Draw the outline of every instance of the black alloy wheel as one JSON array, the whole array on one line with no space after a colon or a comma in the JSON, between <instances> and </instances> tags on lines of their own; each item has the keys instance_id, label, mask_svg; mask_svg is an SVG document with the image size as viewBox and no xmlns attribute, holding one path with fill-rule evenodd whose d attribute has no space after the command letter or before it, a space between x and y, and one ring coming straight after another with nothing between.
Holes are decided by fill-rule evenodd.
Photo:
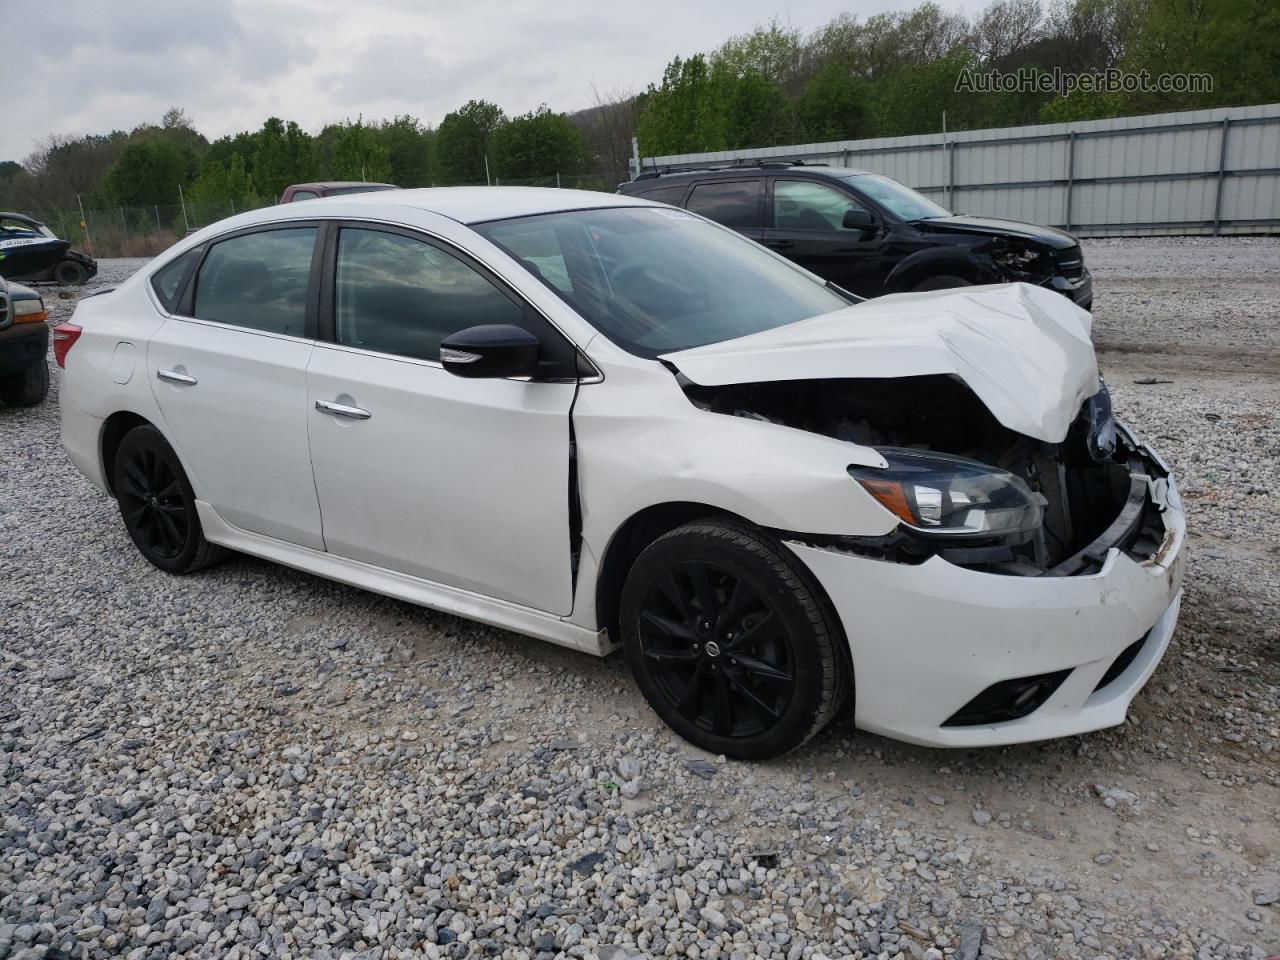
<instances>
[{"instance_id":1,"label":"black alloy wheel","mask_svg":"<svg viewBox=\"0 0 1280 960\"><path fill-rule=\"evenodd\" d=\"M736 524L706 521L689 524L658 539L636 560L623 592L621 610L625 651L638 684L655 711L682 737L710 751L749 760L772 757L798 746L824 726L839 707L845 688L844 665L835 645L844 639L803 568L777 543L758 530Z\"/></svg>"},{"instance_id":2,"label":"black alloy wheel","mask_svg":"<svg viewBox=\"0 0 1280 960\"><path fill-rule=\"evenodd\" d=\"M207 542L201 529L191 486L174 451L156 428L148 425L134 428L122 440L116 454L113 473L113 487L126 528L138 549L149 562L168 573L187 573L208 565L223 556L223 549Z\"/></svg>"}]
</instances>

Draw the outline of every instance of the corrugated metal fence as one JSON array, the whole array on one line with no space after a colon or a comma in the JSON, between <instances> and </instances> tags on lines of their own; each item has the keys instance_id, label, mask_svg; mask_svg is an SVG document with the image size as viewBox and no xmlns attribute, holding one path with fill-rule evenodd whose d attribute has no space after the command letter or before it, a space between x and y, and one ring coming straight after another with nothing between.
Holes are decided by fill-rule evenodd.
<instances>
[{"instance_id":1,"label":"corrugated metal fence","mask_svg":"<svg viewBox=\"0 0 1280 960\"><path fill-rule=\"evenodd\" d=\"M1062 227L1082 236L1280 233L1280 104L1089 121L890 138L643 158L642 168L762 159L809 160L863 169L891 176L961 213L1001 217Z\"/></svg>"}]
</instances>

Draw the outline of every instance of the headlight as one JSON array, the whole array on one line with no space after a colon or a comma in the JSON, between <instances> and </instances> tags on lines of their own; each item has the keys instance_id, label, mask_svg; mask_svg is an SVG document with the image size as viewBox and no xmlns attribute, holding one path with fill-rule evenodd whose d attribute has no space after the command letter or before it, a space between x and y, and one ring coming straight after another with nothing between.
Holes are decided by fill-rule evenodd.
<instances>
[{"instance_id":1,"label":"headlight","mask_svg":"<svg viewBox=\"0 0 1280 960\"><path fill-rule=\"evenodd\" d=\"M964 458L905 449L877 447L887 462L887 468L851 466L848 472L879 502L918 533L940 537L1003 538L1032 532L1041 526L1046 498L1032 491L1022 479L1006 471Z\"/></svg>"},{"instance_id":2,"label":"headlight","mask_svg":"<svg viewBox=\"0 0 1280 960\"><path fill-rule=\"evenodd\" d=\"M35 323L47 321L47 313L41 299L24 298L11 301L14 319L14 323Z\"/></svg>"},{"instance_id":3,"label":"headlight","mask_svg":"<svg viewBox=\"0 0 1280 960\"><path fill-rule=\"evenodd\" d=\"M994 254L993 259L996 263L1005 268L1018 273L1028 273L1040 271L1043 260L1041 251L1031 248L1006 248Z\"/></svg>"}]
</instances>

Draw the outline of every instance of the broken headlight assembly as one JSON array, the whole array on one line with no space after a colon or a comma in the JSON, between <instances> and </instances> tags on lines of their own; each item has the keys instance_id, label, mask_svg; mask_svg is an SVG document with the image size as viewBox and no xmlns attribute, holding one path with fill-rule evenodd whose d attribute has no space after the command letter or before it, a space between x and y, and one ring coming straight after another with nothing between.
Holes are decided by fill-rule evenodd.
<instances>
[{"instance_id":1,"label":"broken headlight assembly","mask_svg":"<svg viewBox=\"0 0 1280 960\"><path fill-rule=\"evenodd\" d=\"M1033 247L1019 246L1007 246L996 250L992 255L993 262L1007 272L1024 275L1040 274L1045 272L1046 259L1041 251Z\"/></svg>"},{"instance_id":2,"label":"broken headlight assembly","mask_svg":"<svg viewBox=\"0 0 1280 960\"><path fill-rule=\"evenodd\" d=\"M849 474L884 507L901 519L913 532L932 538L975 540L998 540L1008 543L1026 542L1042 525L1046 499L1029 488L1025 481L1010 472L957 456L900 448L876 447L887 463L886 467L849 466Z\"/></svg>"}]
</instances>

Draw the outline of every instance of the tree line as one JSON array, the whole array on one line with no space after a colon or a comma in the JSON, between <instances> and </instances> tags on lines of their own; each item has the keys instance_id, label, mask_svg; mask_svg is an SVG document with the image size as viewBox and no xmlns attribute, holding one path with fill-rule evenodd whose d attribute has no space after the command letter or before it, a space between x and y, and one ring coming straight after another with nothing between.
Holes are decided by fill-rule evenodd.
<instances>
[{"instance_id":1,"label":"tree line","mask_svg":"<svg viewBox=\"0 0 1280 960\"><path fill-rule=\"evenodd\" d=\"M1280 101L1280 5L1273 0L1050 0L996 0L971 19L933 3L863 18L844 13L808 35L775 21L729 39L712 51L670 61L660 78L639 93L595 93L592 107L569 114L547 108L509 117L497 104L476 99L447 114L435 128L410 115L375 121L348 118L310 134L294 121L271 117L260 128L208 141L180 108L129 132L49 137L24 161L0 161L0 208L44 210L75 205L136 208L177 204L180 187L194 223L273 202L288 184L320 179L385 181L408 186L527 181L590 174L606 189L625 177L634 134L646 156L934 132L945 122L953 130ZM1042 89L981 93L956 88L964 71L1091 73L1111 69L1152 74L1206 72L1214 78L1212 92L1071 92Z\"/></svg>"}]
</instances>

